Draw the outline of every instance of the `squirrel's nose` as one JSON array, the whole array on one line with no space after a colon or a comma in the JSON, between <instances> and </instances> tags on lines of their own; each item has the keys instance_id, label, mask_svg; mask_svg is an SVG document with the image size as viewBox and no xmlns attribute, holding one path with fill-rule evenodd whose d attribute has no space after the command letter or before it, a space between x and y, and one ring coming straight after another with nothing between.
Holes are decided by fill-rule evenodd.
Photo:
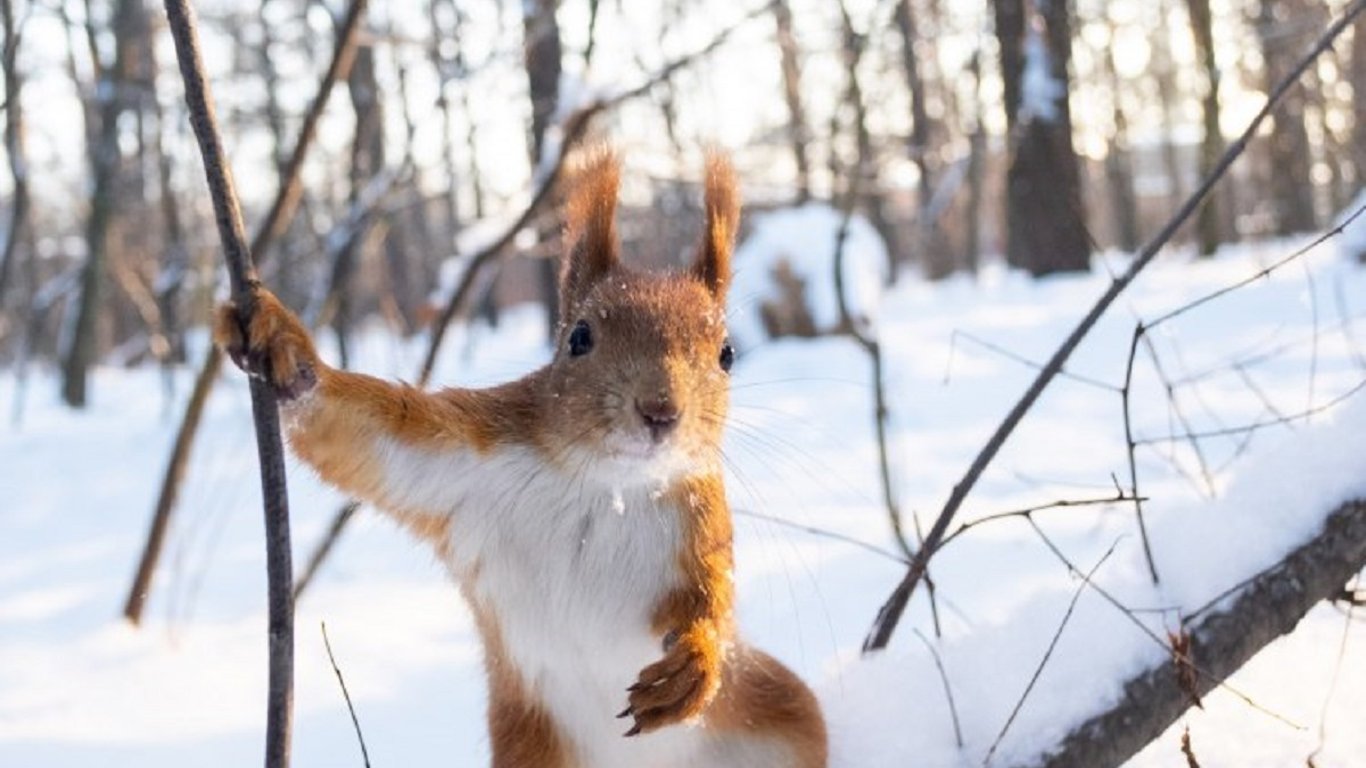
<instances>
[{"instance_id":1,"label":"squirrel's nose","mask_svg":"<svg viewBox=\"0 0 1366 768\"><path fill-rule=\"evenodd\" d=\"M680 410L672 400L666 398L656 400L636 401L636 409L646 426L649 430L654 441L659 442L677 426L680 416Z\"/></svg>"}]
</instances>

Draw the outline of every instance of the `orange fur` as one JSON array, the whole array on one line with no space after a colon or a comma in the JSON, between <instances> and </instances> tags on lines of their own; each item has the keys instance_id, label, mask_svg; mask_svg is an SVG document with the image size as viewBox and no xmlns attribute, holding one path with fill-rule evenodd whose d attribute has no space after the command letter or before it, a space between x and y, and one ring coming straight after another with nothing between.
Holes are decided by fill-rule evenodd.
<instances>
[{"instance_id":1,"label":"orange fur","mask_svg":"<svg viewBox=\"0 0 1366 768\"><path fill-rule=\"evenodd\" d=\"M583 166L567 208L569 250L561 281L562 326L553 363L509 384L482 390L450 389L433 393L331 368L322 362L301 322L264 290L244 332L231 305L219 313L215 336L240 364L268 378L285 399L297 398L301 406L290 409L290 447L328 482L386 510L419 539L430 542L447 559L452 532L444 510L406 509L385 479L383 459L387 441L423 450L461 445L484 455L504 447L532 448L548 464L569 466L577 451L598 446L627 424L638 424L640 402L666 405L679 415L669 443L694 467L670 484L663 503L681 517L683 534L670 582L676 584L653 609L649 628L663 643L662 658L642 669L628 696L634 731L649 732L697 718L711 731L775 741L788 747L798 768L822 768L826 758L824 726L814 697L792 673L764 653L746 647L734 637L731 520L717 458L728 401L727 379L716 361L725 339L724 306L739 206L733 171L723 155L709 154L706 173L706 226L694 265L682 275L646 275L620 264L614 220L619 168L615 154L599 149ZM496 768L579 768L575 754L549 712L510 661L496 614L462 584L483 640L489 688L489 725ZM573 325L590 323L595 341L592 355L573 356L564 351Z\"/></svg>"}]
</instances>

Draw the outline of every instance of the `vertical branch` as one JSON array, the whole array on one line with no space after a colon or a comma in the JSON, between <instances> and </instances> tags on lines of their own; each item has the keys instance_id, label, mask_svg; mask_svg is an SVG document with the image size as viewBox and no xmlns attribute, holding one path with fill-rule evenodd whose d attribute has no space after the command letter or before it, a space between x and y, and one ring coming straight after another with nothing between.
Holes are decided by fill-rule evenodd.
<instances>
[{"instance_id":1,"label":"vertical branch","mask_svg":"<svg viewBox=\"0 0 1366 768\"><path fill-rule=\"evenodd\" d=\"M265 764L270 768L283 768L289 764L293 687L293 609L289 518L284 459L275 394L265 378L251 378L252 409L258 448L266 530L266 559L269 599L268 622L269 671ZM218 131L211 95L206 79L190 0L166 0L165 4L185 90L191 124L198 141L228 269L233 299L244 317L249 317L255 305L256 274L232 177Z\"/></svg>"},{"instance_id":2,"label":"vertical branch","mask_svg":"<svg viewBox=\"0 0 1366 768\"><path fill-rule=\"evenodd\" d=\"M124 609L124 616L134 624L139 624L164 542L204 409L223 361L223 353L216 347L211 347L198 373L176 436L163 478L148 535ZM353 0L338 34L332 59L301 127L298 139L281 178L279 189L270 209L252 241L250 252L258 263L267 257L271 246L288 225L302 197L302 167L314 140L318 123L334 85L350 68L358 37L359 23L367 6L367 0Z\"/></svg>"}]
</instances>

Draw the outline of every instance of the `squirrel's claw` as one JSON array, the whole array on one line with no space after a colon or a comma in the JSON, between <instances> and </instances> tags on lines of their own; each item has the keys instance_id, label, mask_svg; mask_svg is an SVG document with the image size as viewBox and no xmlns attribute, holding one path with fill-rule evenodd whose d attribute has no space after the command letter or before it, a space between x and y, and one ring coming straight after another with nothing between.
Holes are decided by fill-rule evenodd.
<instances>
[{"instance_id":1,"label":"squirrel's claw","mask_svg":"<svg viewBox=\"0 0 1366 768\"><path fill-rule=\"evenodd\" d=\"M692 643L684 641L675 643L663 659L648 666L641 672L637 681L628 688L629 705L618 717L634 717L634 726L624 735L632 736L691 718L699 714L711 700L719 686L719 665L714 654L709 654Z\"/></svg>"},{"instance_id":2,"label":"squirrel's claw","mask_svg":"<svg viewBox=\"0 0 1366 768\"><path fill-rule=\"evenodd\" d=\"M226 352L236 365L251 376L269 381L279 399L292 401L310 390L318 383L318 358L307 332L299 320L269 291L257 289L255 295L255 307L249 318L243 318L236 304L229 302L219 307L215 316L214 340Z\"/></svg>"}]
</instances>

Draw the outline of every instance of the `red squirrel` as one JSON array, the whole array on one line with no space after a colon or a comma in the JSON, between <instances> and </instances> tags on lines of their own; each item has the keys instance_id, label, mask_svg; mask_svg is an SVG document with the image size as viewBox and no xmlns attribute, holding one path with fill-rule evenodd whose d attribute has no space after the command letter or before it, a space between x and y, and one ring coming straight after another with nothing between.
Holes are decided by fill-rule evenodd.
<instances>
[{"instance_id":1,"label":"red squirrel","mask_svg":"<svg viewBox=\"0 0 1366 768\"><path fill-rule=\"evenodd\" d=\"M733 170L727 158L713 152L706 164L705 231L693 264L677 274L639 272L621 263L615 227L619 165L613 152L603 149L589 155L574 180L568 206L556 349L551 363L521 379L491 388L424 391L325 365L299 319L263 288L244 327L233 305L220 307L215 332L218 343L250 374L268 377L278 392L290 447L328 482L376 506L434 549L472 609L485 651L492 761L494 768L691 768L824 768L828 756L824 723L815 696L787 667L738 639L733 615L732 524L723 484L720 449L733 353L726 336L725 302L740 205Z\"/></svg>"}]
</instances>

